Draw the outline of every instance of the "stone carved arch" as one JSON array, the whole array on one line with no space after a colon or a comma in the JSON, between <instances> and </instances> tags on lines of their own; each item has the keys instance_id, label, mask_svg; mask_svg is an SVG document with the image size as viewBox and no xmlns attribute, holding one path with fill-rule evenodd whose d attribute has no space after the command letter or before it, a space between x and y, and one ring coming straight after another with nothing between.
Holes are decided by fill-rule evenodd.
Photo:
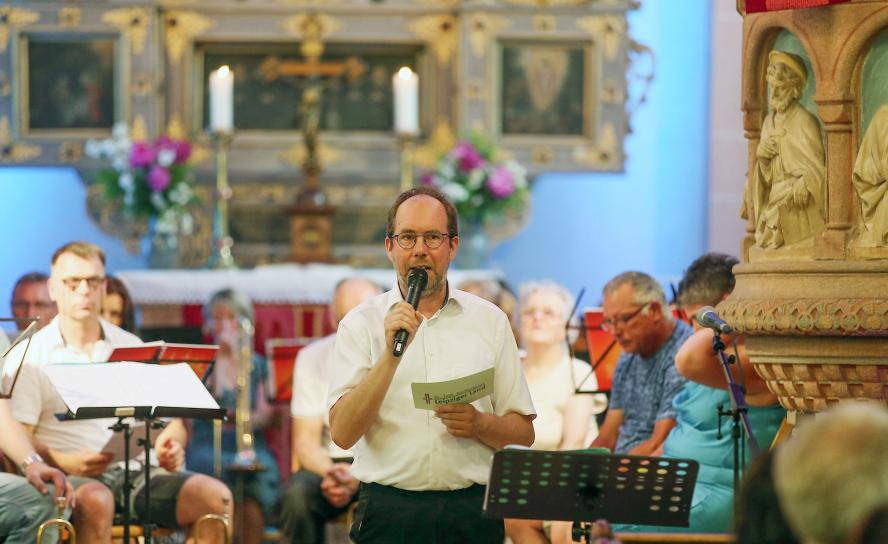
<instances>
[{"instance_id":1,"label":"stone carved arch","mask_svg":"<svg viewBox=\"0 0 888 544\"><path fill-rule=\"evenodd\" d=\"M837 51L829 78L842 88L838 89L843 95L855 96L863 63L874 40L878 37L880 33L888 29L888 6L872 7L872 13L862 18L848 33L845 40ZM861 6L856 9L867 9Z\"/></svg>"}]
</instances>

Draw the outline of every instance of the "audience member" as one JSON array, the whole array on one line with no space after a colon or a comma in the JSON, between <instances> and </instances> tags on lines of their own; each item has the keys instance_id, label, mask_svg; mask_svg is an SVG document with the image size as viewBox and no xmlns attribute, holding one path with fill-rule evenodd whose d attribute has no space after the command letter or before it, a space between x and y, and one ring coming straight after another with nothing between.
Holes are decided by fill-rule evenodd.
<instances>
[{"instance_id":1,"label":"audience member","mask_svg":"<svg viewBox=\"0 0 888 544\"><path fill-rule=\"evenodd\" d=\"M102 315L106 320L114 325L119 327L126 331L134 334L138 334L135 319L135 310L133 301L124 283L118 278L110 275L107 279L107 285L106 294L102 304Z\"/></svg>"},{"instance_id":2,"label":"audience member","mask_svg":"<svg viewBox=\"0 0 888 544\"><path fill-rule=\"evenodd\" d=\"M736 537L736 544L800 544L787 522L774 487L773 474L773 450L767 450L750 464L736 497L737 505L734 523L734 533Z\"/></svg>"},{"instance_id":3,"label":"audience member","mask_svg":"<svg viewBox=\"0 0 888 544\"><path fill-rule=\"evenodd\" d=\"M13 414L31 435L36 450L50 463L67 473L76 490L73 520L81 542L110 542L116 497L122 497L122 462L111 465L112 455L102 451L113 433L109 428L114 419L59 421L55 415L67 409L43 369L46 364L100 362L107 359L115 345L140 343L138 338L100 318L101 303L105 290L105 255L97 245L84 242L72 242L58 249L53 255L49 290L60 311L57 317L33 337L11 403ZM160 467L153 469L150 487L152 520L167 528L188 528L201 516L208 513L224 514L224 501L230 501L231 494L224 484L207 476L183 472L187 434L184 423L174 418L155 439L154 450ZM134 491L136 515L144 516L144 487L144 482ZM206 534L215 541L222 540L222 531L217 527L208 527ZM133 482L139 473L133 471Z\"/></svg>"},{"instance_id":4,"label":"audience member","mask_svg":"<svg viewBox=\"0 0 888 544\"><path fill-rule=\"evenodd\" d=\"M517 325L517 321L515 313L518 303L516 296L506 281L501 279L487 279L485 280L473 279L463 281L456 288L472 294L473 294L497 305L506 315L510 323L516 339L520 345L519 336L520 332Z\"/></svg>"},{"instance_id":5,"label":"audience member","mask_svg":"<svg viewBox=\"0 0 888 544\"><path fill-rule=\"evenodd\" d=\"M580 449L598 435L595 414L603 412L607 405L606 395L587 393L597 390L597 382L589 364L570 357L568 346L568 322L574 303L573 297L562 285L549 281L522 284L519 321L521 337L525 353L522 364L537 415L534 421L535 439L531 449L544 450L563 450ZM545 535L543 522L538 520L506 519L506 534L517 544L540 541Z\"/></svg>"},{"instance_id":6,"label":"audience member","mask_svg":"<svg viewBox=\"0 0 888 544\"><path fill-rule=\"evenodd\" d=\"M290 543L322 544L325 538L324 527L325 522L343 513L356 498L358 482L349 472L352 453L335 445L330 438L326 394L335 338L334 333L307 346L300 351L295 362L293 393L291 407L292 419L293 447L299 460L300 470L293 475L282 504L281 517L282 531ZM331 318L335 328L349 311L380 292L379 286L368 280L356 277L342 280L335 288L331 306Z\"/></svg>"},{"instance_id":7,"label":"audience member","mask_svg":"<svg viewBox=\"0 0 888 544\"><path fill-rule=\"evenodd\" d=\"M57 313L56 303L50 297L47 281L49 277L43 272L30 272L20 277L13 286L11 305L13 316L22 320L17 322L17 326L20 331L25 329L29 323L28 318L39 318L38 327L45 327Z\"/></svg>"},{"instance_id":8,"label":"audience member","mask_svg":"<svg viewBox=\"0 0 888 544\"><path fill-rule=\"evenodd\" d=\"M791 437L777 449L775 460L775 484L780 501L790 525L805 544L841 544L851 537L853 530L878 508L888 505L888 412L885 406L849 400L818 414L811 421L803 420Z\"/></svg>"},{"instance_id":9,"label":"audience member","mask_svg":"<svg viewBox=\"0 0 888 544\"><path fill-rule=\"evenodd\" d=\"M696 533L728 533L732 526L734 491L733 443L730 428L730 417L719 417L719 409L729 409L731 403L721 362L712 347L713 331L702 329L694 319L695 334L682 345L675 358L678 369L688 380L673 401L677 424L663 444L662 453L665 457L695 459L700 465L691 506L689 527L678 530ZM690 265L679 285L678 304L691 317L704 307L716 305L730 294L734 285L733 267L738 261L729 255L710 253L700 257ZM771 394L763 407L749 406L747 415L758 444L765 448L771 443L786 412ZM670 531L670 528L642 526L616 526L616 531ZM755 374L745 357L745 350L741 355L750 374ZM713 386L696 382L702 374ZM741 460L740 472L748 460ZM756 400L765 400L764 395L759 395ZM743 381L735 375L737 383ZM748 446L744 451L749 454Z\"/></svg>"},{"instance_id":10,"label":"audience member","mask_svg":"<svg viewBox=\"0 0 888 544\"><path fill-rule=\"evenodd\" d=\"M612 332L623 351L617 364L613 378L610 406L597 438L591 443L590 447L605 447L617 453L651 455L658 450L676 423L676 414L672 402L686 381L675 368L674 354L691 332L691 327L684 322L672 320L662 288L651 276L641 272L624 272L606 283L603 292L603 327Z\"/></svg>"},{"instance_id":11,"label":"audience member","mask_svg":"<svg viewBox=\"0 0 888 544\"><path fill-rule=\"evenodd\" d=\"M252 339L244 331L244 327L252 327L254 312L251 301L242 293L231 289L223 289L211 295L204 307L204 330L214 343L220 347L213 370L205 384L221 407L228 411L228 419L222 427L220 456L223 482L231 489L236 489L236 478L243 477L243 497L235 496L235 506L243 523L237 533L243 537L242 544L258 544L263 538L265 520L270 517L279 497L279 473L276 462L270 452L262 430L272 421L272 407L268 400L267 381L268 371L265 359L253 353L252 346L243 346ZM186 453L186 463L189 469L206 474L212 474L214 470L214 458L213 422L208 420L193 420L191 424L192 438ZM239 376L245 364L251 364L249 390L252 411L249 415L253 432L252 446L255 457L243 456L239 450L236 430L238 386ZM255 472L231 470L234 465L253 465L258 463L263 467Z\"/></svg>"}]
</instances>

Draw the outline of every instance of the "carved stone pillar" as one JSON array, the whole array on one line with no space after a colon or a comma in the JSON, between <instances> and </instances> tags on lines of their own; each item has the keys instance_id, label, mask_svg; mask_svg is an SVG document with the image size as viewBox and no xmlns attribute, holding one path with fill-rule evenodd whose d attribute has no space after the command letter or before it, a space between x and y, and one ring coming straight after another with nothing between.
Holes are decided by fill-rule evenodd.
<instances>
[{"instance_id":1,"label":"carved stone pillar","mask_svg":"<svg viewBox=\"0 0 888 544\"><path fill-rule=\"evenodd\" d=\"M877 37L888 28L888 1L853 1L828 7L750 14L744 15L744 67L742 97L745 133L749 143L749 177L744 208L750 221L742 246L742 263L735 268L737 281L733 294L718 307L724 318L746 335L749 358L785 407L791 411L816 412L842 399L855 398L885 403L888 398L888 244L860 243L861 205L853 175L864 124L861 111L875 111L880 104L862 105L874 95L866 96L861 84L864 62L874 49ZM774 49L797 55L787 61L796 73L806 74L792 59L803 58L814 87L811 97L797 99L820 123L824 158L819 167L811 161L803 165L791 155L801 147L816 148L810 122L804 131L787 123L783 131L774 110L781 111L769 92L768 70L781 56L768 57ZM780 200L777 180L788 180L792 195L798 194L791 178L800 173L807 175L814 180L818 171L826 178L819 211L824 223L801 242L784 243L762 235L762 226L781 232L787 208L800 205L794 200ZM794 138L792 146L779 148L786 157L785 169L772 168L768 152L759 142L768 138Z\"/></svg>"}]
</instances>

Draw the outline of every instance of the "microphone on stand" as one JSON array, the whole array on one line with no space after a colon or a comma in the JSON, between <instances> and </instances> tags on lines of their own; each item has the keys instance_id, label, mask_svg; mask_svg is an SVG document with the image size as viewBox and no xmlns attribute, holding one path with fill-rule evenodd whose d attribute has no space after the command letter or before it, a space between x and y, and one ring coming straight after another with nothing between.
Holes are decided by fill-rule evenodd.
<instances>
[{"instance_id":1,"label":"microphone on stand","mask_svg":"<svg viewBox=\"0 0 888 544\"><path fill-rule=\"evenodd\" d=\"M715 309L709 305L700 309L696 315L696 320L702 327L711 329L722 334L729 334L734 330L729 324L719 317Z\"/></svg>"},{"instance_id":2,"label":"microphone on stand","mask_svg":"<svg viewBox=\"0 0 888 544\"><path fill-rule=\"evenodd\" d=\"M428 276L426 270L421 268L414 268L409 271L407 282L407 293L405 299L416 310L423 291L428 281ZM401 329L396 332L394 339L393 354L396 357L400 357L404 352L409 334L406 329Z\"/></svg>"}]
</instances>

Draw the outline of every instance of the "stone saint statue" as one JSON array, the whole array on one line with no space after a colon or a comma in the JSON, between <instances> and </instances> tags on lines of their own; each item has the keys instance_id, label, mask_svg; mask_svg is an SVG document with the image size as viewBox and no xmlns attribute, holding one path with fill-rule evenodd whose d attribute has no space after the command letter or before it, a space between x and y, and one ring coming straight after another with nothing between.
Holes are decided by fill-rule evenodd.
<instances>
[{"instance_id":1,"label":"stone saint statue","mask_svg":"<svg viewBox=\"0 0 888 544\"><path fill-rule=\"evenodd\" d=\"M825 195L825 158L818 119L798 103L806 83L807 73L803 60L796 55L773 50L769 55L769 63L766 76L770 92L770 111L764 120L756 153L756 162L750 180L750 200L745 211L752 207L756 243L759 247L771 249L794 244L810 238L823 227Z\"/></svg>"},{"instance_id":2,"label":"stone saint statue","mask_svg":"<svg viewBox=\"0 0 888 544\"><path fill-rule=\"evenodd\" d=\"M888 240L888 201L885 197L888 190L888 105L883 105L873 117L862 141L854 167L852 181L860 201L860 217L857 236L859 244L863 246L884 246Z\"/></svg>"}]
</instances>

